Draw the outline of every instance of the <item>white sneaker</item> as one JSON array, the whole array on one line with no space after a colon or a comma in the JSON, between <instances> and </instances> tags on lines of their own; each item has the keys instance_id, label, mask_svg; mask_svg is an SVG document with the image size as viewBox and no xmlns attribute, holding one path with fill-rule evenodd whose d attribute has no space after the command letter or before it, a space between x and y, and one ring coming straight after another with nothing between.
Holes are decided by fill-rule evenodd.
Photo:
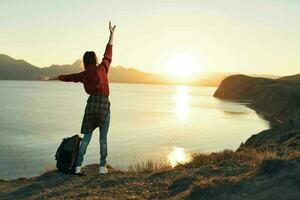
<instances>
[{"instance_id":1,"label":"white sneaker","mask_svg":"<svg viewBox=\"0 0 300 200\"><path fill-rule=\"evenodd\" d=\"M75 174L79 174L81 172L81 168L82 167L78 166L76 167L75 168Z\"/></svg>"},{"instance_id":2,"label":"white sneaker","mask_svg":"<svg viewBox=\"0 0 300 200\"><path fill-rule=\"evenodd\" d=\"M107 170L106 166L100 166L99 170L99 174L104 174L108 173L108 168Z\"/></svg>"}]
</instances>

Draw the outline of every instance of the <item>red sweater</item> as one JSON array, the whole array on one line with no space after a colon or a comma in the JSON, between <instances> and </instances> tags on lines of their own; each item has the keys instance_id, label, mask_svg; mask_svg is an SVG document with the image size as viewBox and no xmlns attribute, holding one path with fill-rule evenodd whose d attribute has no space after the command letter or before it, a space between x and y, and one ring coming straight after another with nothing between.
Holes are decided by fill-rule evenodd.
<instances>
[{"instance_id":1,"label":"red sweater","mask_svg":"<svg viewBox=\"0 0 300 200\"><path fill-rule=\"evenodd\" d=\"M112 45L108 44L107 44L105 52L102 61L98 66L96 65L88 65L85 70L79 73L77 73L66 75L61 75L57 78L62 81L71 82L80 82L84 84L84 88L87 94L100 94L104 96L109 96L109 87L108 78L107 74L109 69L112 58Z\"/></svg>"}]
</instances>

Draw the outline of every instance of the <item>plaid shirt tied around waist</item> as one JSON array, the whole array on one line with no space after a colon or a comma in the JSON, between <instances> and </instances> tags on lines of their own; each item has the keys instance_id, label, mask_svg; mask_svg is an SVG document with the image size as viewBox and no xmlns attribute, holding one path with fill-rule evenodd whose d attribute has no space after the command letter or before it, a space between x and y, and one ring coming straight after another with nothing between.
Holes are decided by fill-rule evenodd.
<instances>
[{"instance_id":1,"label":"plaid shirt tied around waist","mask_svg":"<svg viewBox=\"0 0 300 200\"><path fill-rule=\"evenodd\" d=\"M87 105L86 106L84 115L81 128L81 133L84 134L92 133L97 127L101 127L103 124L106 118L110 108L110 102L108 97L98 94L92 94L94 95L90 95L87 101Z\"/></svg>"}]
</instances>

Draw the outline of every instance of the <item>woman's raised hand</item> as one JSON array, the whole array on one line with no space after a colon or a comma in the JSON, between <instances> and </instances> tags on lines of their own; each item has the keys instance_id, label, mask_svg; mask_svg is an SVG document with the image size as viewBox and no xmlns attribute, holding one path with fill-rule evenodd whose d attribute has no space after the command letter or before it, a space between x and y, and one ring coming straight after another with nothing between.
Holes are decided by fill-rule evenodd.
<instances>
[{"instance_id":1,"label":"woman's raised hand","mask_svg":"<svg viewBox=\"0 0 300 200\"><path fill-rule=\"evenodd\" d=\"M111 34L114 33L114 32L116 25L112 26L111 23L111 21L109 21L109 30Z\"/></svg>"}]
</instances>

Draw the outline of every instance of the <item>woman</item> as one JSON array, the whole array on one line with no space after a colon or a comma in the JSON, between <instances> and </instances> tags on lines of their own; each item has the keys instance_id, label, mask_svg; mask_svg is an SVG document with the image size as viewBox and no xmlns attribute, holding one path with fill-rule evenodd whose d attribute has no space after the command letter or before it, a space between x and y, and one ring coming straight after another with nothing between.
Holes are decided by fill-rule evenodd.
<instances>
[{"instance_id":1,"label":"woman","mask_svg":"<svg viewBox=\"0 0 300 200\"><path fill-rule=\"evenodd\" d=\"M85 70L79 73L72 74L66 75L62 75L55 77L50 78L45 76L40 77L41 80L59 80L69 82L79 82L83 83L85 91L90 95L87 102L81 128L81 132L84 136L82 141L80 145L78 156L76 161L75 174L81 174L81 167L86 150L89 143L91 139L93 131L98 127L100 132L99 138L100 146L100 162L99 173L104 174L108 172L106 167L107 147L107 136L110 120L110 104L108 96L109 96L109 86L107 74L109 69L112 58L112 52L113 36L116 25L112 27L109 21L109 28L110 34L108 43L101 63L99 65L98 59L96 55L93 51L88 51L84 53L83 60Z\"/></svg>"}]
</instances>

